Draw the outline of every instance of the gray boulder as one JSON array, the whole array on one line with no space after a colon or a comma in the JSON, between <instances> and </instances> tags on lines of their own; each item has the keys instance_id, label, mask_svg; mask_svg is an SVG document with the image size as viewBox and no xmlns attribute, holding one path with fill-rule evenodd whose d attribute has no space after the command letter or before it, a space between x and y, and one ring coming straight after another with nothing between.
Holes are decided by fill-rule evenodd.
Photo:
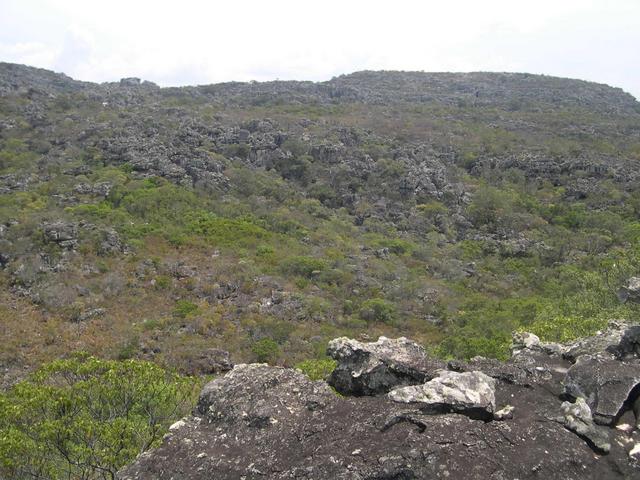
<instances>
[{"instance_id":1,"label":"gray boulder","mask_svg":"<svg viewBox=\"0 0 640 480\"><path fill-rule=\"evenodd\" d=\"M364 343L343 337L330 341L327 353L339 363L327 382L342 394L359 396L384 394L396 386L421 384L436 376L438 370L444 368L444 363L429 356L423 347L414 342L403 337L396 339L381 337L376 342Z\"/></svg>"},{"instance_id":2,"label":"gray boulder","mask_svg":"<svg viewBox=\"0 0 640 480\"><path fill-rule=\"evenodd\" d=\"M75 223L60 221L55 221L57 222L45 223L42 225L44 237L47 242L55 243L64 248L71 249L76 247L78 243L77 237L78 235L78 229Z\"/></svg>"},{"instance_id":3,"label":"gray boulder","mask_svg":"<svg viewBox=\"0 0 640 480\"><path fill-rule=\"evenodd\" d=\"M563 415L559 420L567 429L575 433L586 440L589 445L598 453L608 453L611 447L608 432L603 428L596 426L593 420L591 410L585 400L581 397L576 399L575 403L567 402L562 402L561 409Z\"/></svg>"},{"instance_id":4,"label":"gray boulder","mask_svg":"<svg viewBox=\"0 0 640 480\"><path fill-rule=\"evenodd\" d=\"M511 352L513 357L524 352L528 353L539 352L549 355L559 355L563 353L566 348L562 345L555 343L545 343L541 342L538 336L532 333L526 332L513 332L512 337Z\"/></svg>"},{"instance_id":5,"label":"gray boulder","mask_svg":"<svg viewBox=\"0 0 640 480\"><path fill-rule=\"evenodd\" d=\"M631 302L637 303L640 302L640 277L632 277L627 281L627 285L622 287L618 292L618 297L622 303Z\"/></svg>"},{"instance_id":6,"label":"gray boulder","mask_svg":"<svg viewBox=\"0 0 640 480\"><path fill-rule=\"evenodd\" d=\"M626 362L603 358L584 355L579 358L576 363L569 368L564 380L564 393L573 399L584 398L591 410L595 422L602 425L612 425L626 410L630 409L638 394L636 386L640 385L640 361Z\"/></svg>"},{"instance_id":7,"label":"gray boulder","mask_svg":"<svg viewBox=\"0 0 640 480\"><path fill-rule=\"evenodd\" d=\"M511 346L512 354L515 354L524 349L532 349L537 348L542 344L538 336L532 333L526 332L514 332L512 336L512 344Z\"/></svg>"},{"instance_id":8,"label":"gray boulder","mask_svg":"<svg viewBox=\"0 0 640 480\"><path fill-rule=\"evenodd\" d=\"M633 326L626 329L622 335L620 341L614 351L617 357L621 359L637 357L635 358L640 358L640 326Z\"/></svg>"},{"instance_id":9,"label":"gray boulder","mask_svg":"<svg viewBox=\"0 0 640 480\"><path fill-rule=\"evenodd\" d=\"M218 348L210 348L187 360L186 365L183 369L184 373L192 376L201 375L219 374L231 370L234 366L230 358L229 352Z\"/></svg>"},{"instance_id":10,"label":"gray boulder","mask_svg":"<svg viewBox=\"0 0 640 480\"><path fill-rule=\"evenodd\" d=\"M574 362L582 355L588 355L603 354L616 356L619 345L628 326L625 322L617 321L611 321L608 325L607 329L593 336L580 339L568 345L563 353L563 357L569 361Z\"/></svg>"},{"instance_id":11,"label":"gray boulder","mask_svg":"<svg viewBox=\"0 0 640 480\"><path fill-rule=\"evenodd\" d=\"M406 393L416 389L410 386L399 387L389 395L337 397L323 382L314 382L296 370L260 365L242 365L205 386L194 414L174 424L157 448L141 455L117 475L121 479L151 480L169 478L187 480L226 479L361 479L396 480L447 478L451 480L520 479L630 479L638 476L636 434L628 424L627 429L597 427L590 419L590 410L584 400L566 404L560 416L549 418L549 412L560 412L561 374L552 367L568 367L569 363L561 357L534 352L515 357L527 361L517 368L523 370L528 383L510 382L508 376L494 382L478 372L477 363L466 373L438 372L436 393L450 404L413 402ZM527 374L525 370L539 368L546 357L544 368L555 373L551 377ZM605 460L599 455L607 450L607 439L605 431L610 438L610 450ZM403 391L403 401L395 401L396 390ZM496 404L508 406L490 415Z\"/></svg>"},{"instance_id":12,"label":"gray boulder","mask_svg":"<svg viewBox=\"0 0 640 480\"><path fill-rule=\"evenodd\" d=\"M125 250L119 235L114 229L108 229L103 234L103 239L100 245L98 252L101 255L110 255L120 253Z\"/></svg>"},{"instance_id":13,"label":"gray boulder","mask_svg":"<svg viewBox=\"0 0 640 480\"><path fill-rule=\"evenodd\" d=\"M420 405L421 410L436 413L461 413L473 418L490 420L495 410L495 393L496 381L484 373L477 371L460 373L449 371L442 371L438 377L422 385L407 386L394 389L388 395L393 401L403 403L416 403Z\"/></svg>"},{"instance_id":14,"label":"gray boulder","mask_svg":"<svg viewBox=\"0 0 640 480\"><path fill-rule=\"evenodd\" d=\"M313 382L298 370L273 367L263 364L239 364L223 377L214 380L206 385L201 392L196 409L197 413L207 418L211 423L226 422L242 422L247 426L253 428L263 428L289 420L305 411L315 411L338 399L325 382ZM258 399L256 392L261 392Z\"/></svg>"}]
</instances>

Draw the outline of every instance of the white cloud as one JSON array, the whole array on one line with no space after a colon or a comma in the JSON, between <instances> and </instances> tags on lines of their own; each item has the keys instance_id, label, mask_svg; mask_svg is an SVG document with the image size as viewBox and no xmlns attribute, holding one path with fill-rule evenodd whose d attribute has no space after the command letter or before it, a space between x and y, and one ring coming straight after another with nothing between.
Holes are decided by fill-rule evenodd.
<instances>
[{"instance_id":1,"label":"white cloud","mask_svg":"<svg viewBox=\"0 0 640 480\"><path fill-rule=\"evenodd\" d=\"M640 3L636 0L540 0L526 3L509 0L392 1L328 0L313 3L289 0L182 1L114 0L107 2L84 0L3 0L0 4L0 59L50 68L83 80L104 81L137 75L164 85L197 84L234 80L301 79L319 80L362 69L400 69L434 71L525 71L581 78L618 85L640 97Z\"/></svg>"}]
</instances>

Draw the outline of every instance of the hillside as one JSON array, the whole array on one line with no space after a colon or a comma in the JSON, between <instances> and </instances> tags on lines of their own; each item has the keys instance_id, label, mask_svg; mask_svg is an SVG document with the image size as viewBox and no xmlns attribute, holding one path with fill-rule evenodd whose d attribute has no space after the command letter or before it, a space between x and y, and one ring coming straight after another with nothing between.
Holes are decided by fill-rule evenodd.
<instances>
[{"instance_id":1,"label":"hillside","mask_svg":"<svg viewBox=\"0 0 640 480\"><path fill-rule=\"evenodd\" d=\"M106 84L82 82L45 70L0 62L0 478L136 478L215 474L225 478L297 475L302 478L414 478L437 475L466 476L465 457L486 459L473 470L476 477L553 475L631 478L637 471L638 375L637 322L640 298L640 103L619 89L582 81L526 74L481 73L359 72L322 82L257 82L166 88L133 77ZM198 406L162 440L172 423L191 412L204 382L231 370L202 389ZM158 447L121 472L138 454ZM187 471L196 456L203 469ZM432 394L445 396L434 407Z\"/></svg>"},{"instance_id":2,"label":"hillside","mask_svg":"<svg viewBox=\"0 0 640 480\"><path fill-rule=\"evenodd\" d=\"M284 366L323 356L327 340L344 335L361 338L408 335L440 357L507 357L511 332L523 327L552 342L596 332L611 318L637 318L638 304L618 298L629 278L639 273L640 205L640 104L622 90L582 81L525 74L477 73L360 72L319 83L282 81L165 88L133 78L102 84L75 81L65 75L18 65L0 63L0 313L3 339L0 356L6 386L45 362L81 349L104 358L144 358L189 374L214 373L228 351L234 361L266 361Z\"/></svg>"}]
</instances>

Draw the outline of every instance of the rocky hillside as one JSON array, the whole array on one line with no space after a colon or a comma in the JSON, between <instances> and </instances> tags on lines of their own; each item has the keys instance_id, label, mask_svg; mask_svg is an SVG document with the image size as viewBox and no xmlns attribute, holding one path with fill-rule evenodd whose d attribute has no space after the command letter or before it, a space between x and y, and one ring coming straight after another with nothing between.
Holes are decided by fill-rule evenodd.
<instances>
[{"instance_id":1,"label":"rocky hillside","mask_svg":"<svg viewBox=\"0 0 640 480\"><path fill-rule=\"evenodd\" d=\"M446 363L430 357L418 344L404 338L394 340L382 337L373 343L363 343L342 337L329 343L328 353L339 363L327 382L312 381L299 371L260 364L242 364L205 386L193 415L174 424L160 447L139 457L135 463L121 471L121 479L181 478L186 479L278 479L293 478L316 479L495 479L508 478L531 479L631 479L640 476L640 436L636 427L640 418L640 328L613 322L606 331L572 344L542 344L536 336L525 332L514 336L513 356L505 363L479 357L469 362L451 361Z\"/></svg>"},{"instance_id":2,"label":"rocky hillside","mask_svg":"<svg viewBox=\"0 0 640 480\"><path fill-rule=\"evenodd\" d=\"M524 74L476 73L360 72L323 82L232 83L167 89L132 77L104 85L76 81L64 75L19 65L0 64L0 312L3 339L0 354L5 386L42 364L76 350L114 359L141 358L194 375L215 373L228 352L237 361L266 361L282 365L323 358L325 342L335 337L410 336L441 358L507 357L511 332L523 327L550 341L565 341L603 329L609 318L636 318L637 297L623 295L629 279L640 271L640 188L640 105L620 89L581 81Z\"/></svg>"},{"instance_id":3,"label":"rocky hillside","mask_svg":"<svg viewBox=\"0 0 640 480\"><path fill-rule=\"evenodd\" d=\"M113 478L141 452L147 452L121 474L127 478L614 478L637 477L638 435L633 411L638 393L637 322L640 304L640 104L622 90L583 81L524 74L480 73L359 72L323 82L257 82L166 88L133 77L98 85L40 69L1 63L0 74L0 478ZM204 388L194 415L176 424L164 441L169 425L189 412L202 385L232 368ZM518 332L516 354L511 356L512 331ZM608 328L610 318L628 321Z\"/></svg>"}]
</instances>

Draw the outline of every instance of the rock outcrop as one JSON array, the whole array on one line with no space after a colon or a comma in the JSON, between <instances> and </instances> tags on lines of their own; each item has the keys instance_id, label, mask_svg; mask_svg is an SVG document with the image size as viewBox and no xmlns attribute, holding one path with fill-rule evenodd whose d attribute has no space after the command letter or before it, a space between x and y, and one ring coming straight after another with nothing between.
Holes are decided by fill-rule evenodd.
<instances>
[{"instance_id":1,"label":"rock outcrop","mask_svg":"<svg viewBox=\"0 0 640 480\"><path fill-rule=\"evenodd\" d=\"M78 243L77 237L78 235L78 229L76 224L60 221L55 221L57 222L46 223L42 225L45 241L55 243L64 248L71 249L76 247Z\"/></svg>"},{"instance_id":2,"label":"rock outcrop","mask_svg":"<svg viewBox=\"0 0 640 480\"><path fill-rule=\"evenodd\" d=\"M373 395L387 392L396 386L417 384L428 380L436 376L438 370L444 367L443 363L436 359L429 357L423 347L406 338L390 339L382 336L376 342L364 343L344 337L333 340L329 343L327 354L338 361L338 365L327 382L339 392L348 395Z\"/></svg>"},{"instance_id":3,"label":"rock outcrop","mask_svg":"<svg viewBox=\"0 0 640 480\"><path fill-rule=\"evenodd\" d=\"M577 351L578 344L550 347L529 335L521 335L516 354L505 363L477 358L471 362L450 362L445 370L435 368L440 362L429 357L420 346L408 340L383 338L369 344L343 338L332 341L328 350L339 363L331 379L347 396L336 395L326 382L310 380L299 371L262 364L241 365L205 386L193 415L175 423L159 448L144 454L119 474L121 479L293 479L411 479L434 478L465 479L509 478L530 479L628 479L640 476L640 434L635 427L640 379L635 375L638 357L618 359L607 350L610 341L579 342L584 353L578 356L574 365L558 351ZM622 338L633 337L634 328L617 324Z\"/></svg>"},{"instance_id":4,"label":"rock outcrop","mask_svg":"<svg viewBox=\"0 0 640 480\"><path fill-rule=\"evenodd\" d=\"M626 286L622 287L618 293L619 298L623 303L628 301L637 303L640 302L640 277L631 277L628 281Z\"/></svg>"},{"instance_id":5,"label":"rock outcrop","mask_svg":"<svg viewBox=\"0 0 640 480\"><path fill-rule=\"evenodd\" d=\"M484 373L475 371L462 373L447 371L443 371L439 376L421 385L406 386L394 389L388 395L394 402L417 404L422 411L434 413L461 413L475 419L492 419L495 408L495 380Z\"/></svg>"},{"instance_id":6,"label":"rock outcrop","mask_svg":"<svg viewBox=\"0 0 640 480\"><path fill-rule=\"evenodd\" d=\"M609 453L611 446L609 442L608 434L606 430L594 424L590 407L583 398L579 397L575 403L568 402L564 402L561 407L563 415L559 420L566 428L584 438L597 451L601 453Z\"/></svg>"},{"instance_id":7,"label":"rock outcrop","mask_svg":"<svg viewBox=\"0 0 640 480\"><path fill-rule=\"evenodd\" d=\"M566 395L573 398L581 398L585 399L590 408L596 423L607 425L613 424L624 412L637 395L636 391L640 385L640 362L623 362L586 355L579 358L575 364L569 368L564 382Z\"/></svg>"}]
</instances>

